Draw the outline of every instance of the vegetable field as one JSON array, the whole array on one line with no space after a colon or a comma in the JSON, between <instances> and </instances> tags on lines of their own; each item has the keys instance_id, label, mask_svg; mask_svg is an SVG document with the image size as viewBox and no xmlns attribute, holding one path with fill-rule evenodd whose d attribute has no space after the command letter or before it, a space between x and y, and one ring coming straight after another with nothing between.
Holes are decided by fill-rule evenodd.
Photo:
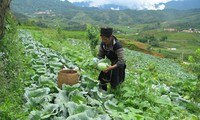
<instances>
[{"instance_id":1,"label":"vegetable field","mask_svg":"<svg viewBox=\"0 0 200 120\"><path fill-rule=\"evenodd\" d=\"M64 37L60 37L59 40L43 31L35 30L19 30L19 42L25 47L24 57L31 58L30 61L25 61L30 64L29 69L26 74L29 75L30 80L24 80L26 86L24 96L24 111L26 113L26 119L33 120L112 120L189 120L198 120L200 117L200 107L199 103L195 102L191 96L191 92L194 90L196 83L195 81L196 77L185 69L179 64L172 60L154 57L149 55L134 51L125 49L125 54L127 65L125 82L119 86L116 90L109 89L107 92L99 90L97 76L98 78L99 71L92 55L90 51L89 42L83 39L76 39ZM63 85L61 90L57 86L57 72L63 68L63 66L73 69L79 69L82 76L80 82L73 86Z\"/></svg>"}]
</instances>

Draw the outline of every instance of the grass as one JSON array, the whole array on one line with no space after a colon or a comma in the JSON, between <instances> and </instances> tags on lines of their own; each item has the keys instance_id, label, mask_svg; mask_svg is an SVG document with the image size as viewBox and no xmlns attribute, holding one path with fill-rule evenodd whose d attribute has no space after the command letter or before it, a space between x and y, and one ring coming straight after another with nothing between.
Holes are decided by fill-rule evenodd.
<instances>
[{"instance_id":1,"label":"grass","mask_svg":"<svg viewBox=\"0 0 200 120\"><path fill-rule=\"evenodd\" d=\"M10 24L9 29L6 29L6 33L4 37L0 42L0 86L1 84L0 91L0 119L3 120L15 120L22 116L23 114L23 101L24 87L24 83L22 82L25 78L25 73L26 69L25 68L26 60L24 59L23 52L23 48L19 42L18 43L16 27L11 15L7 12L6 21L7 19L7 24ZM20 116L19 112L20 113L22 114Z\"/></svg>"},{"instance_id":2,"label":"grass","mask_svg":"<svg viewBox=\"0 0 200 120\"><path fill-rule=\"evenodd\" d=\"M55 40L57 39L58 41L60 37L65 39L69 38L80 39L86 39L86 32L84 31L66 31L59 28L55 29L46 28L42 28L28 27L22 27L22 29L37 30L39 30L39 32L48 33L50 34L43 34L45 35L49 38L55 39ZM21 27L18 28L21 29Z\"/></svg>"}]
</instances>

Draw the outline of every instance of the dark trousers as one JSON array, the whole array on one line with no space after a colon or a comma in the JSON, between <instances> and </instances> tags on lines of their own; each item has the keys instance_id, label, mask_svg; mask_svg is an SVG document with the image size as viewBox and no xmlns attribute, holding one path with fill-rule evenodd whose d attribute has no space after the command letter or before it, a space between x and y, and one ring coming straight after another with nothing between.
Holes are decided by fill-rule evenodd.
<instances>
[{"instance_id":1,"label":"dark trousers","mask_svg":"<svg viewBox=\"0 0 200 120\"><path fill-rule=\"evenodd\" d=\"M112 88L116 88L119 84L123 82L125 78L125 71L126 65L122 68L116 68L111 71L109 71L106 73L105 73L101 71L99 75L98 79L100 82L99 87L104 90L107 91L107 85L109 82Z\"/></svg>"}]
</instances>

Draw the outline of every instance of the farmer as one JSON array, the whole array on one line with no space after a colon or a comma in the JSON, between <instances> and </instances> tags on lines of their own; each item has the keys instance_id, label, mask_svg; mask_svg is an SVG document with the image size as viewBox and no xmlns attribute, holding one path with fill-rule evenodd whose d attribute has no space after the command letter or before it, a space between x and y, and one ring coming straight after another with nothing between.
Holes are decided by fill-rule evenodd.
<instances>
[{"instance_id":1,"label":"farmer","mask_svg":"<svg viewBox=\"0 0 200 120\"><path fill-rule=\"evenodd\" d=\"M113 34L113 29L111 28L101 28L100 33L101 39L102 41L100 45L99 52L97 56L98 59L102 59L106 57L111 61L111 65L104 70L100 72L98 79L100 82L99 87L104 90L107 91L107 83L110 83L111 87L112 88L116 88L119 84L123 82L125 78L125 70L126 66L124 56L124 50L121 44Z\"/></svg>"}]
</instances>

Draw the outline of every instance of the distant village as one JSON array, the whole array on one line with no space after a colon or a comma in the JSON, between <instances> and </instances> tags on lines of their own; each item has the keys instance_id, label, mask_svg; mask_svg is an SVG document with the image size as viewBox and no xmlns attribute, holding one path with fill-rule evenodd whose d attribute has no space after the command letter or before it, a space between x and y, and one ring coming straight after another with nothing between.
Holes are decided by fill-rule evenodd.
<instances>
[{"instance_id":1,"label":"distant village","mask_svg":"<svg viewBox=\"0 0 200 120\"><path fill-rule=\"evenodd\" d=\"M39 15L43 15L56 16L52 11L53 10L47 10L45 11L41 11L35 12L32 14Z\"/></svg>"},{"instance_id":2,"label":"distant village","mask_svg":"<svg viewBox=\"0 0 200 120\"><path fill-rule=\"evenodd\" d=\"M200 31L198 29L192 28L187 29L180 31L174 28L164 28L164 31L174 32L177 31L181 32L194 33L200 33Z\"/></svg>"}]
</instances>

